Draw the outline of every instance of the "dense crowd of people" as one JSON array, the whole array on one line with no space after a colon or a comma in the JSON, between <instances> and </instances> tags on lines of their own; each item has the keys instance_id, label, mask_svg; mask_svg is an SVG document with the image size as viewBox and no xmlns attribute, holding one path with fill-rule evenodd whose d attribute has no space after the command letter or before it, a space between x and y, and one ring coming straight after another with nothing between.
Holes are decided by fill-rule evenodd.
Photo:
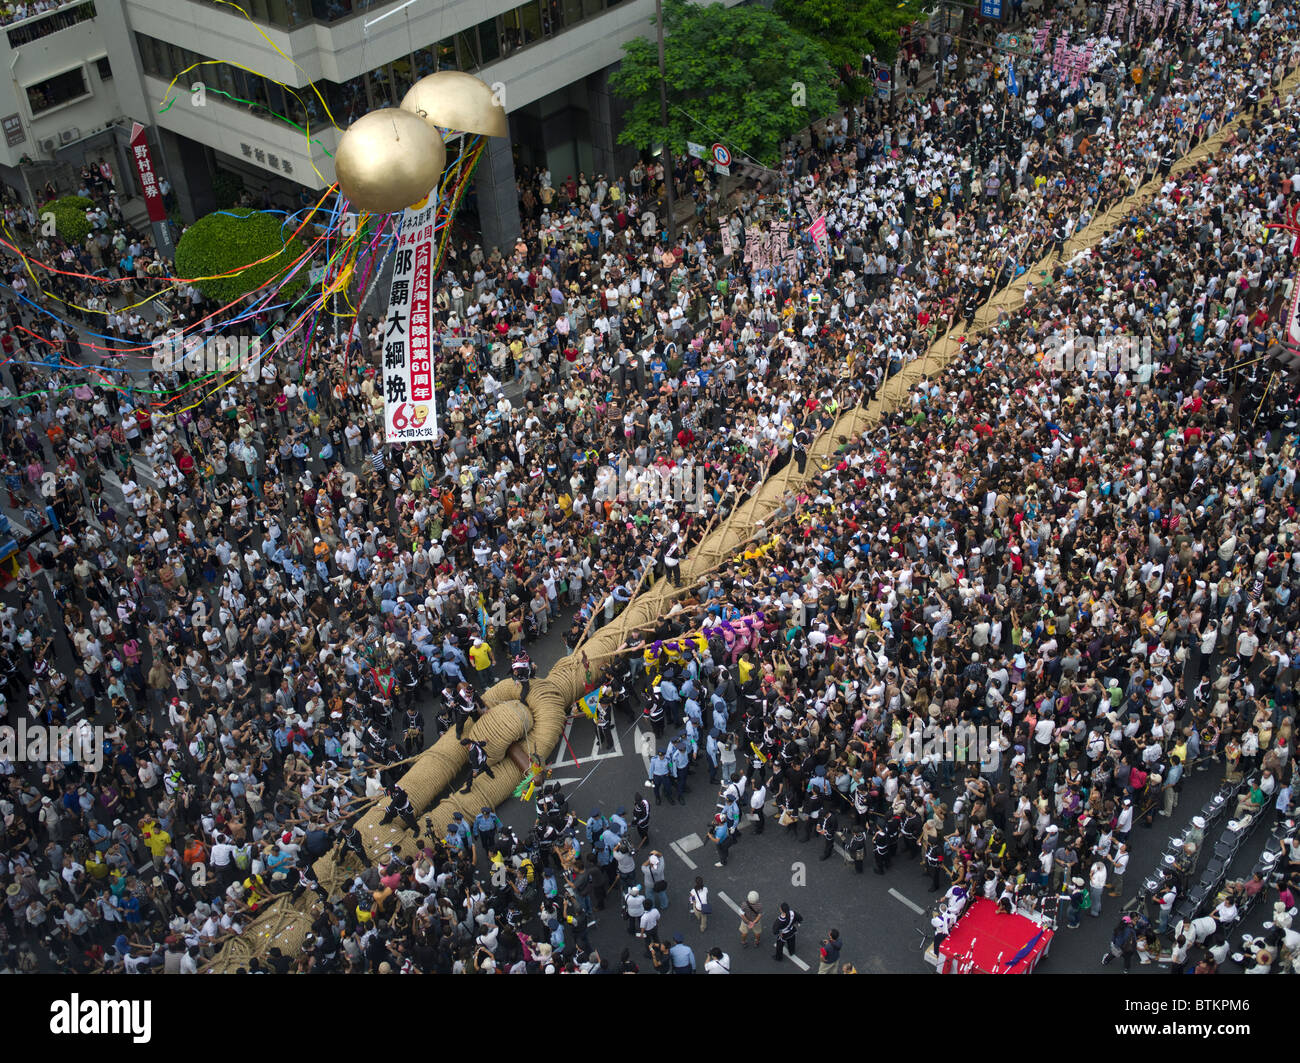
<instances>
[{"instance_id":1,"label":"dense crowd of people","mask_svg":"<svg viewBox=\"0 0 1300 1063\"><path fill-rule=\"evenodd\" d=\"M438 293L440 440L399 450L384 446L376 319L350 343L323 330L304 364L265 362L258 382L234 381L181 410L182 371L153 371L146 388L31 363L88 360L84 339L32 309L46 298L87 306L70 280L41 297L10 262L3 431L9 511L33 529L52 505L60 528L32 549L54 588L25 571L21 600L3 611L7 722L93 720L109 728L104 767L4 762L3 919L8 967L32 969L41 951L66 968L190 973L280 893L321 895L304 952L254 963L274 970L433 971L633 970L634 958L595 955L585 929L612 890L658 971L727 973L730 959L657 938L664 856L646 849L651 798L679 800L692 769L723 787L710 835L722 865L750 815L841 847L855 867L887 874L902 848L949 898L1057 896L1065 925L1124 889L1128 835L1142 819L1175 812L1182 775L1221 763L1252 782L1243 814L1290 814L1295 611L1295 380L1271 372L1289 244L1263 231L1294 196L1299 140L1276 88L1300 55L1293 9L1198 4L1197 18L1129 41L1106 37L1089 11L1071 38L1098 40L1093 71L1076 82L1020 58L1013 97L995 52L970 56L965 75L816 127L786 155L782 182L725 188L691 160L673 178L696 214L674 247L664 238L662 172L640 162L625 178L533 176L521 184L522 233L514 248L453 247ZM581 823L557 790L540 788L536 830L521 840L491 810L382 855L368 850L354 817L377 799L419 827L390 766L429 744L423 705L432 694L434 730L467 733L488 683L530 674L527 645L567 620L566 644L614 618L651 575L677 582L688 551L764 479L791 464L804 473L812 440L926 351L929 342L1153 176L1161 190L1093 249L1030 279L1024 299L862 439L843 439L807 487L792 489L763 542L689 587L661 628L639 633L593 685L608 687L597 722L645 712L662 744L652 761L652 790ZM85 247L43 249L151 290L147 245L115 220L106 179L88 170L85 189L98 204ZM211 313L197 288L177 282L162 316L116 309L86 329L135 346ZM1142 337L1154 356L1130 371L1054 367L1055 340L1068 335ZM799 231L825 214L827 249L804 237L774 270L722 252L721 225L738 248L793 209ZM987 725L994 740L957 764L909 756L907 735L959 724ZM350 896L329 896L310 867L332 850L360 869ZM1246 119L1224 146L1174 178L1171 164L1244 110ZM773 910L772 947L793 952L798 912ZM1122 924L1116 939L1173 932L1175 953L1192 930ZM1300 866L1295 848L1273 887L1284 906ZM1267 965L1294 961L1281 922ZM760 938L763 904L754 894L740 919ZM702 880L686 902L704 926L710 905ZM824 967L839 963L838 934L822 942ZM1192 935L1212 964L1215 932Z\"/></svg>"}]
</instances>

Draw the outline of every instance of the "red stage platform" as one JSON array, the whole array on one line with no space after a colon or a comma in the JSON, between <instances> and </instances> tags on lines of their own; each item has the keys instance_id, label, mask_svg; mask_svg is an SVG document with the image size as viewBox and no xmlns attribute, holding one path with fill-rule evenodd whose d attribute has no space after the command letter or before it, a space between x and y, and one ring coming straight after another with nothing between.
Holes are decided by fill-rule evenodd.
<instances>
[{"instance_id":1,"label":"red stage platform","mask_svg":"<svg viewBox=\"0 0 1300 1063\"><path fill-rule=\"evenodd\" d=\"M938 967L939 973L982 973L1015 974L1031 973L1050 948L1053 932L1024 915L999 913L995 902L981 898L972 902L939 947L940 961Z\"/></svg>"}]
</instances>

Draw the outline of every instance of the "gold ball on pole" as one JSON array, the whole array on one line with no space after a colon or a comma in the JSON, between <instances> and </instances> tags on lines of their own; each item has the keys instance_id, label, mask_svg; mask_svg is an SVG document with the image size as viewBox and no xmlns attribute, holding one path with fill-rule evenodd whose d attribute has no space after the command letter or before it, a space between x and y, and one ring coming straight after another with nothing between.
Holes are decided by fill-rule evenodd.
<instances>
[{"instance_id":1,"label":"gold ball on pole","mask_svg":"<svg viewBox=\"0 0 1300 1063\"><path fill-rule=\"evenodd\" d=\"M504 107L496 99L492 88L480 79L461 71L441 71L426 76L414 84L401 101L401 109L417 115L436 127L457 132L499 137L508 136L508 124Z\"/></svg>"},{"instance_id":2,"label":"gold ball on pole","mask_svg":"<svg viewBox=\"0 0 1300 1063\"><path fill-rule=\"evenodd\" d=\"M427 123L411 113L397 108L384 108L366 114L356 121L341 137L334 159L337 180L344 195L359 210L375 213L393 213L419 202L436 186L445 165L446 153L441 136Z\"/></svg>"}]
</instances>

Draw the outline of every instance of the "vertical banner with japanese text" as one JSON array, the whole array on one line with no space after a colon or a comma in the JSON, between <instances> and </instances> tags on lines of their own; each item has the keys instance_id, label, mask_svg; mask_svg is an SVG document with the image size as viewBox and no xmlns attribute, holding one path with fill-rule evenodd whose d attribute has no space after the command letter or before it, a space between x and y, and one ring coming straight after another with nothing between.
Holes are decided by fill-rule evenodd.
<instances>
[{"instance_id":1,"label":"vertical banner with japanese text","mask_svg":"<svg viewBox=\"0 0 1300 1063\"><path fill-rule=\"evenodd\" d=\"M174 248L163 194L158 182L144 126L138 122L133 122L129 143L139 178L149 218L152 224L155 246L159 253L169 259L174 258Z\"/></svg>"},{"instance_id":2,"label":"vertical banner with japanese text","mask_svg":"<svg viewBox=\"0 0 1300 1063\"><path fill-rule=\"evenodd\" d=\"M423 204L405 210L398 233L382 349L386 443L399 443L434 439L437 434L432 337L432 270L435 253L434 238L436 191Z\"/></svg>"}]
</instances>

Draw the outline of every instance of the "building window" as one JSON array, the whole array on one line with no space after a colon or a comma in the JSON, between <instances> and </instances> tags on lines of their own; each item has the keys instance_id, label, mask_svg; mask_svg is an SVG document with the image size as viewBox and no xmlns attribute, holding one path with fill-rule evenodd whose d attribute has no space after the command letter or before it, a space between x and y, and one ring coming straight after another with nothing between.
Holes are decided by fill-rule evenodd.
<instances>
[{"instance_id":1,"label":"building window","mask_svg":"<svg viewBox=\"0 0 1300 1063\"><path fill-rule=\"evenodd\" d=\"M90 95L83 67L77 67L26 88L30 111L34 116L59 106L85 97Z\"/></svg>"},{"instance_id":2,"label":"building window","mask_svg":"<svg viewBox=\"0 0 1300 1063\"><path fill-rule=\"evenodd\" d=\"M96 68L99 79L103 81L111 80L113 76L111 65L107 56L96 59Z\"/></svg>"},{"instance_id":3,"label":"building window","mask_svg":"<svg viewBox=\"0 0 1300 1063\"><path fill-rule=\"evenodd\" d=\"M497 20L493 18L480 23L477 28L481 60L484 65L499 59L501 55L500 37L498 31Z\"/></svg>"},{"instance_id":4,"label":"building window","mask_svg":"<svg viewBox=\"0 0 1300 1063\"><path fill-rule=\"evenodd\" d=\"M94 2L87 2L68 9L55 11L45 17L29 21L8 31L7 35L10 48L16 48L96 17Z\"/></svg>"},{"instance_id":5,"label":"building window","mask_svg":"<svg viewBox=\"0 0 1300 1063\"><path fill-rule=\"evenodd\" d=\"M480 54L476 30L472 27L455 35L455 46L459 69L463 71L471 71L476 69L484 63Z\"/></svg>"}]
</instances>

